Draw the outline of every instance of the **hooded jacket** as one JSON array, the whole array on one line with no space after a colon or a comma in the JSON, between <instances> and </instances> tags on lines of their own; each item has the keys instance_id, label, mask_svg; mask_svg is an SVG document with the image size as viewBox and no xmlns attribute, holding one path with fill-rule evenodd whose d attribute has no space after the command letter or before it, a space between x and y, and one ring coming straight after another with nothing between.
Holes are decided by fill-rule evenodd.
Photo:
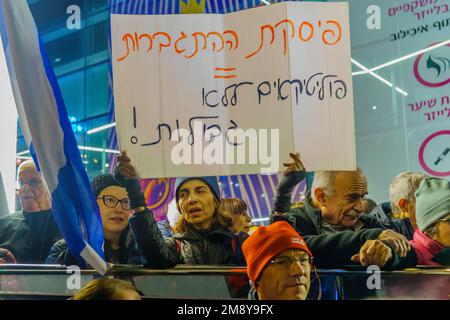
<instances>
[{"instance_id":1,"label":"hooded jacket","mask_svg":"<svg viewBox=\"0 0 450 320\"><path fill-rule=\"evenodd\" d=\"M62 238L52 214L51 210L44 210L46 211L32 212L20 211L4 216L0 218L0 247L7 249L15 256L17 263L28 264L26 263L35 264L44 263L53 244L57 241Z\"/></svg>"},{"instance_id":2,"label":"hooded jacket","mask_svg":"<svg viewBox=\"0 0 450 320\"><path fill-rule=\"evenodd\" d=\"M143 263L146 267L161 268L171 268L178 264L203 265L245 265L245 260L241 248L242 243L249 235L242 233L235 235L231 231L219 226L205 231L198 230L191 226L189 227L187 232L183 234L176 234L172 237L164 239L150 210L146 209L137 213L129 219L137 245L138 250L143 258Z\"/></svg>"}]
</instances>

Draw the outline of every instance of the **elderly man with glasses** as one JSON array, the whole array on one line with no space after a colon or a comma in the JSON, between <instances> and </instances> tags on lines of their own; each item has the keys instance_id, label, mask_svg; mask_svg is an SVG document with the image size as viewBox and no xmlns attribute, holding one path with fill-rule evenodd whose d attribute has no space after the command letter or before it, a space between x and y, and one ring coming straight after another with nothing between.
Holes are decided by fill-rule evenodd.
<instances>
[{"instance_id":1,"label":"elderly man with glasses","mask_svg":"<svg viewBox=\"0 0 450 320\"><path fill-rule=\"evenodd\" d=\"M19 168L17 178L16 191L22 206L22 211L16 212L0 217L0 247L7 249L14 255L18 263L42 263L44 262L53 243L62 237L51 212L50 197L44 185L33 161L29 160L22 163Z\"/></svg>"},{"instance_id":2,"label":"elderly man with glasses","mask_svg":"<svg viewBox=\"0 0 450 320\"><path fill-rule=\"evenodd\" d=\"M305 300L308 296L310 285L310 275L312 264L312 255L304 240L294 229L290 224L284 221L280 221L272 224L267 227L260 227L244 242L242 247L247 263L247 274L257 294L257 299L262 300Z\"/></svg>"}]
</instances>

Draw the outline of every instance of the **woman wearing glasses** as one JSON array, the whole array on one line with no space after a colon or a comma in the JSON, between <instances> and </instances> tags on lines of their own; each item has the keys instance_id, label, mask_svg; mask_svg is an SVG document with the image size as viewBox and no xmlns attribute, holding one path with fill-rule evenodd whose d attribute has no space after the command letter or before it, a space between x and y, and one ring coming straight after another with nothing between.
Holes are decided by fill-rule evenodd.
<instances>
[{"instance_id":1,"label":"woman wearing glasses","mask_svg":"<svg viewBox=\"0 0 450 320\"><path fill-rule=\"evenodd\" d=\"M106 261L115 264L140 264L141 260L135 246L135 242L130 229L128 225L128 221L131 213L130 203L125 188L110 174L104 174L94 178L91 185L99 207L102 221L105 240L104 249ZM55 264L72 265L78 265L76 260L72 255L64 239L55 243L45 263Z\"/></svg>"},{"instance_id":2,"label":"woman wearing glasses","mask_svg":"<svg viewBox=\"0 0 450 320\"><path fill-rule=\"evenodd\" d=\"M450 265L450 182L444 179L436 178L426 178L421 183L415 194L416 200L416 219L418 227L415 232L411 244L417 253L418 261L417 265L431 265L435 266L446 265Z\"/></svg>"}]
</instances>

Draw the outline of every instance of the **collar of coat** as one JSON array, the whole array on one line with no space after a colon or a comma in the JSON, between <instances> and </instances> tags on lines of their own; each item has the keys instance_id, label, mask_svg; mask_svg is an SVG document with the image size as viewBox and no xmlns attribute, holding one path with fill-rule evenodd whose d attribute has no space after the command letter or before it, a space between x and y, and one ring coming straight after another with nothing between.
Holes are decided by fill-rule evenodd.
<instances>
[{"instance_id":1,"label":"collar of coat","mask_svg":"<svg viewBox=\"0 0 450 320\"><path fill-rule=\"evenodd\" d=\"M187 233L181 234L177 233L172 237L177 239L192 240L216 239L228 239L232 238L232 232L221 226L220 226L204 231L199 230L190 225L189 224Z\"/></svg>"},{"instance_id":2,"label":"collar of coat","mask_svg":"<svg viewBox=\"0 0 450 320\"><path fill-rule=\"evenodd\" d=\"M312 203L311 195L311 191L308 191L306 195L304 207L305 211L309 218L313 223L316 229L316 234L320 234L321 227L322 223L322 215L321 210L314 207Z\"/></svg>"}]
</instances>

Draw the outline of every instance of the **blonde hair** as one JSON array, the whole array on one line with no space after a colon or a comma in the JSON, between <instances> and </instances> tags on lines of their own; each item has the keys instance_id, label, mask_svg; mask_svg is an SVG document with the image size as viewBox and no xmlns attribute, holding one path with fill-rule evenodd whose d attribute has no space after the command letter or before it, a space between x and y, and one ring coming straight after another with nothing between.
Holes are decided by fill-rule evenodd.
<instances>
[{"instance_id":1,"label":"blonde hair","mask_svg":"<svg viewBox=\"0 0 450 320\"><path fill-rule=\"evenodd\" d=\"M225 214L239 214L246 213L248 209L248 207L246 203L241 199L237 198L225 198L221 200L220 209L220 211L224 213Z\"/></svg>"},{"instance_id":2,"label":"blonde hair","mask_svg":"<svg viewBox=\"0 0 450 320\"><path fill-rule=\"evenodd\" d=\"M138 293L135 287L130 283L122 280L116 279L96 279L89 282L75 294L72 300L115 300L119 298L118 292L122 291L134 291Z\"/></svg>"}]
</instances>

